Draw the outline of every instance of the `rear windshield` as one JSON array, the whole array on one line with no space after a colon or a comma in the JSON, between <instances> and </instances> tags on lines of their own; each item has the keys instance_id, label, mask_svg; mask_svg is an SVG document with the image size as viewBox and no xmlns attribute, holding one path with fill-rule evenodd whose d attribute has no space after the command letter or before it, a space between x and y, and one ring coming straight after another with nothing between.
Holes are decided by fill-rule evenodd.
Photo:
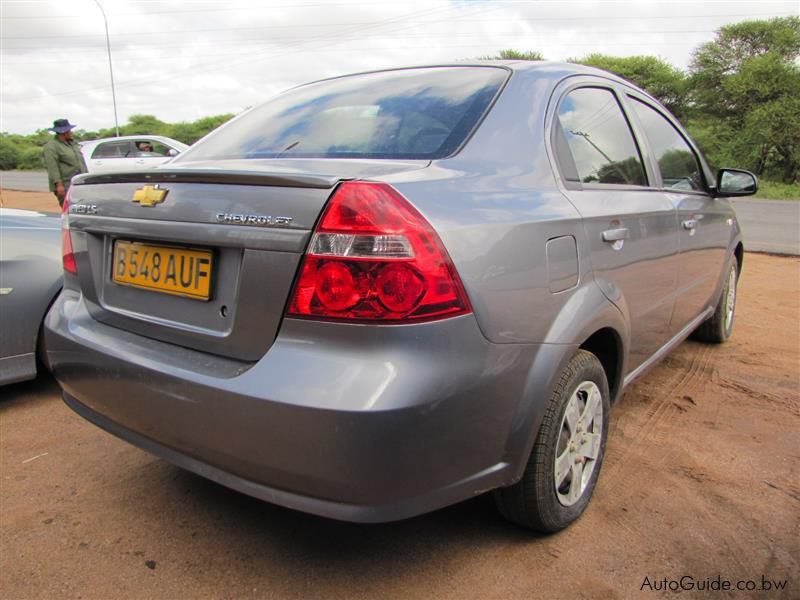
<instances>
[{"instance_id":1,"label":"rear windshield","mask_svg":"<svg viewBox=\"0 0 800 600\"><path fill-rule=\"evenodd\" d=\"M455 152L480 120L508 76L507 70L494 67L441 67L392 71L359 75L319 82L287 91L244 115L180 156L175 162L203 160L278 158L379 158L432 159L445 157Z\"/></svg>"}]
</instances>

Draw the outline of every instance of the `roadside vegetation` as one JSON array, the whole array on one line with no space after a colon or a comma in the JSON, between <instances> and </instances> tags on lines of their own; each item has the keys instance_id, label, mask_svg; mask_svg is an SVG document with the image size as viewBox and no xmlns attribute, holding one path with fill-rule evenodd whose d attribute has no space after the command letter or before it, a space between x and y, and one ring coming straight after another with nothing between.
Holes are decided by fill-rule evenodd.
<instances>
[{"instance_id":1,"label":"roadside vegetation","mask_svg":"<svg viewBox=\"0 0 800 600\"><path fill-rule=\"evenodd\" d=\"M200 118L192 122L166 123L151 115L132 115L126 124L120 126L120 135L159 135L169 137L190 145L233 117L233 113ZM41 147L54 136L45 128L29 135L23 135L0 133L0 170L9 170L14 169L29 170L44 169ZM109 128L96 131L88 131L77 128L74 132L74 138L80 141L90 140L115 136L115 129Z\"/></svg>"},{"instance_id":2,"label":"roadside vegetation","mask_svg":"<svg viewBox=\"0 0 800 600\"><path fill-rule=\"evenodd\" d=\"M785 200L800 200L800 186L797 184L787 184L766 180L760 180L758 190L757 197L762 199Z\"/></svg>"},{"instance_id":3,"label":"roadside vegetation","mask_svg":"<svg viewBox=\"0 0 800 600\"><path fill-rule=\"evenodd\" d=\"M657 98L683 122L713 167L736 167L748 169L757 174L761 182L759 198L800 199L800 27L800 17L782 17L765 20L750 20L726 26L718 30L714 40L697 47L687 70L683 71L654 56L618 57L600 54L592 54L569 61L597 67L613 72L643 88ZM133 115L119 131L124 135L146 134L163 135L191 144L231 118L232 113L199 119L192 122L166 123L151 115ZM52 135L44 129L28 136L0 133L0 169L42 169L41 147ZM491 58L537 60L545 58L535 50L522 51L506 48ZM98 131L75 130L78 141L114 136L111 128Z\"/></svg>"}]
</instances>

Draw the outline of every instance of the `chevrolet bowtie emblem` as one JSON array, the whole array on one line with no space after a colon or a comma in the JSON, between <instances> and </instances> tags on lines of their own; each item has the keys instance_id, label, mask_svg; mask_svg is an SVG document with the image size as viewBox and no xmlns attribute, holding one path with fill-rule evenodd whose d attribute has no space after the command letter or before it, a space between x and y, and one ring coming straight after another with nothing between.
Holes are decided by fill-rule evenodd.
<instances>
[{"instance_id":1,"label":"chevrolet bowtie emblem","mask_svg":"<svg viewBox=\"0 0 800 600\"><path fill-rule=\"evenodd\" d=\"M154 185L148 185L136 190L131 201L140 203L141 206L151 207L164 201L167 194L168 190L160 188L159 184Z\"/></svg>"}]
</instances>

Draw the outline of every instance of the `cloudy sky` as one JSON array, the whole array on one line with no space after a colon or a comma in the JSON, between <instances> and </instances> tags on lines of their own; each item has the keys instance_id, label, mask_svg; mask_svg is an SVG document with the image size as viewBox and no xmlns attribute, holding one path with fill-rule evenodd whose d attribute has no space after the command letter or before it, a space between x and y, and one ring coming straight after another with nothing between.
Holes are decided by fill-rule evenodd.
<instances>
[{"instance_id":1,"label":"cloudy sky","mask_svg":"<svg viewBox=\"0 0 800 600\"><path fill-rule=\"evenodd\" d=\"M694 47L712 39L715 28L746 19L798 15L798 0L551 1L541 0L230 0L98 0L107 14L120 125L133 113L152 114L165 121L192 120L217 113L238 112L296 84L345 73L401 65L459 61L495 54L501 49L538 50L551 60L563 60L596 52L618 55L650 54L658 56L681 68L686 67ZM0 131L26 134L47 126L62 115L87 130L113 126L114 118L103 17L95 0L0 0Z\"/></svg>"}]
</instances>

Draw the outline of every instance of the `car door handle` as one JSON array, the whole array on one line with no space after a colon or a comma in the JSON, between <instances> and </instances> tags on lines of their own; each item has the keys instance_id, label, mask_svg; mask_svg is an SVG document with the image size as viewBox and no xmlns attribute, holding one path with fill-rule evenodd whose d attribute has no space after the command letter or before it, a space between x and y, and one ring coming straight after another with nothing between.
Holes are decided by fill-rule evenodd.
<instances>
[{"instance_id":1,"label":"car door handle","mask_svg":"<svg viewBox=\"0 0 800 600\"><path fill-rule=\"evenodd\" d=\"M699 222L697 219L690 219L682 221L682 227L687 230L692 230L696 228Z\"/></svg>"},{"instance_id":2,"label":"car door handle","mask_svg":"<svg viewBox=\"0 0 800 600\"><path fill-rule=\"evenodd\" d=\"M602 231L602 237L603 241L610 242L615 242L624 240L629 238L629 228L618 228Z\"/></svg>"}]
</instances>

